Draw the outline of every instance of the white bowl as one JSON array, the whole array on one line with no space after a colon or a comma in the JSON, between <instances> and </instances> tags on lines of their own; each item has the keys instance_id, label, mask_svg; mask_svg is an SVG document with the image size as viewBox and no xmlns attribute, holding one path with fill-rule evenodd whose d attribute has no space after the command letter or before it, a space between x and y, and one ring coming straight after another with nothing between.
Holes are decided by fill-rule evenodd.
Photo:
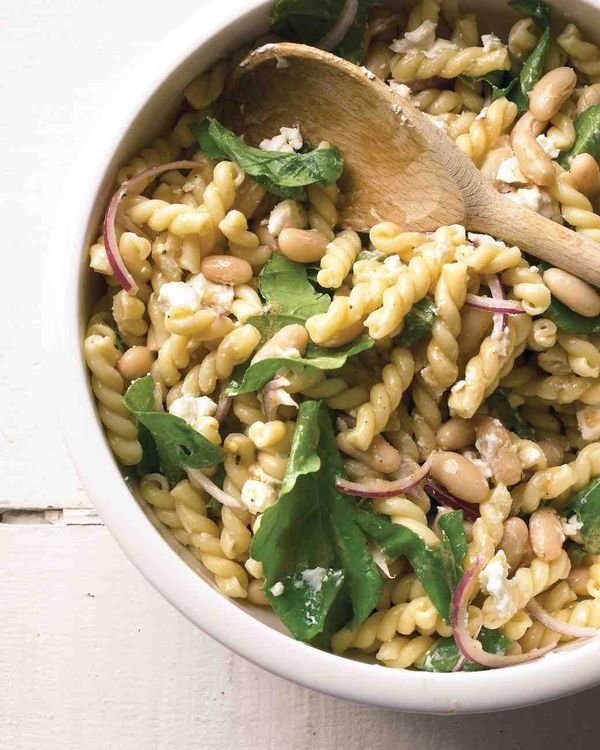
<instances>
[{"instance_id":1,"label":"white bowl","mask_svg":"<svg viewBox=\"0 0 600 750\"><path fill-rule=\"evenodd\" d=\"M222 644L266 669L308 687L350 700L400 710L433 713L478 712L505 709L549 700L600 684L600 638L523 666L477 673L439 674L391 669L336 656L291 639L271 612L226 598L216 591L198 562L162 528L160 532L131 492L112 455L99 422L84 363L81 342L91 296L87 249L95 235L118 167L165 128L186 84L223 53L267 30L270 0L218 0L204 6L152 51L151 57L123 87L117 100L106 111L84 154L77 160L56 225L48 273L52 314L48 319L48 367L56 376L56 391L63 431L72 457L87 492L119 544L145 577L183 614ZM555 17L569 5L569 18L580 24L586 35L599 28L599 0L554 0ZM491 31L488 2L463 2L464 9L485 8L483 31Z\"/></svg>"}]
</instances>

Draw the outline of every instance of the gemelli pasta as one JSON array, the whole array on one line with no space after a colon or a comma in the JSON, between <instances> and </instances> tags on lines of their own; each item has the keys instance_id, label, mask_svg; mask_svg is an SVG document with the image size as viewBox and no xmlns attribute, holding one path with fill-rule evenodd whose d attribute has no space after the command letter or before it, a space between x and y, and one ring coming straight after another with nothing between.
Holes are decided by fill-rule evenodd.
<instances>
[{"instance_id":1,"label":"gemelli pasta","mask_svg":"<svg viewBox=\"0 0 600 750\"><path fill-rule=\"evenodd\" d=\"M563 641L592 636L600 624L600 293L584 281L527 256L520 248L456 225L416 233L382 220L361 235L343 224L342 159L334 143L305 143L301 123L292 123L254 148L222 125L221 97L230 72L248 52L242 49L203 72L184 89L185 110L170 132L152 142L118 172L115 196L107 209L103 234L89 247L89 265L106 283L87 326L83 349L101 422L117 460L137 473L141 499L181 545L199 559L222 594L274 610L294 637L348 656L359 653L388 667L446 672L504 666L540 657ZM548 8L537 0L521 0L506 39L479 29L480 19L436 0L419 0L407 13L377 5L353 18L333 12L322 32L344 32L336 50L426 113L505 196L600 243L600 146L600 50L571 22L553 39ZM255 44L316 40L289 0L275 0L272 33Z\"/></svg>"}]
</instances>

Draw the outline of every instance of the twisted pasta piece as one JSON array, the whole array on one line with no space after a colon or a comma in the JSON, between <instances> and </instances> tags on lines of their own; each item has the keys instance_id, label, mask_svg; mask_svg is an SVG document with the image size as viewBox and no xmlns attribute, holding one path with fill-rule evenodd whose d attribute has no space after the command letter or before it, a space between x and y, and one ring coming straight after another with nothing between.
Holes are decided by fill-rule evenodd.
<instances>
[{"instance_id":1,"label":"twisted pasta piece","mask_svg":"<svg viewBox=\"0 0 600 750\"><path fill-rule=\"evenodd\" d=\"M552 375L546 378L539 379L538 373L534 370L528 372L532 377L519 384L508 381L508 386L520 394L527 397L535 396L549 402L551 401L557 404L570 404L577 401L592 405L600 403L600 385L595 378L585 378L572 374L566 374Z\"/></svg>"},{"instance_id":2,"label":"twisted pasta piece","mask_svg":"<svg viewBox=\"0 0 600 750\"><path fill-rule=\"evenodd\" d=\"M504 243L486 235L476 235L470 234L469 238L475 243L462 245L456 250L456 260L464 262L467 266L480 274L493 274L501 272L518 265L521 261L521 253L518 247L509 247Z\"/></svg>"},{"instance_id":3,"label":"twisted pasta piece","mask_svg":"<svg viewBox=\"0 0 600 750\"><path fill-rule=\"evenodd\" d=\"M418 232L405 232L399 226L392 222L381 222L374 225L371 229L369 235L370 241L374 248L379 252L386 255L397 255L404 261L409 260L415 248L428 242L426 235Z\"/></svg>"},{"instance_id":4,"label":"twisted pasta piece","mask_svg":"<svg viewBox=\"0 0 600 750\"><path fill-rule=\"evenodd\" d=\"M583 377L596 378L600 376L600 350L590 340L562 332L558 332L558 342L561 348L567 353L569 366L575 374Z\"/></svg>"},{"instance_id":5,"label":"twisted pasta piece","mask_svg":"<svg viewBox=\"0 0 600 750\"><path fill-rule=\"evenodd\" d=\"M571 564L566 551L562 550L560 556L552 562L546 562L536 558L529 567L519 568L511 579L509 579L507 588L510 598L510 607L500 610L494 596L488 596L482 604L483 625L488 628L496 629L507 623L518 611L523 609L531 599L544 591L558 581L566 578L570 572Z\"/></svg>"},{"instance_id":6,"label":"twisted pasta piece","mask_svg":"<svg viewBox=\"0 0 600 750\"><path fill-rule=\"evenodd\" d=\"M435 301L437 309L437 315L432 327L431 339L427 347L427 365L422 372L423 381L437 392L444 390L452 385L458 377L458 360L459 350L457 338L461 330L461 320L460 311L466 300L467 286L467 267L463 262L443 264L441 274L435 288Z\"/></svg>"},{"instance_id":7,"label":"twisted pasta piece","mask_svg":"<svg viewBox=\"0 0 600 750\"><path fill-rule=\"evenodd\" d=\"M377 512L389 516L393 523L405 526L421 537L429 547L433 547L439 544L440 540L428 525L426 514L429 509L429 499L409 499L403 496L396 496L391 498L372 500L372 507Z\"/></svg>"},{"instance_id":8,"label":"twisted pasta piece","mask_svg":"<svg viewBox=\"0 0 600 750\"><path fill-rule=\"evenodd\" d=\"M459 136L456 140L456 145L479 167L487 154L496 144L501 135L509 129L517 116L517 105L503 97L492 102L487 109L482 111L471 125L468 132Z\"/></svg>"},{"instance_id":9,"label":"twisted pasta piece","mask_svg":"<svg viewBox=\"0 0 600 750\"><path fill-rule=\"evenodd\" d=\"M114 296L112 310L114 319L124 340L128 345L141 344L145 344L144 336L148 329L148 325L144 318L146 311L146 307L142 300L130 295L124 290L122 290Z\"/></svg>"},{"instance_id":10,"label":"twisted pasta piece","mask_svg":"<svg viewBox=\"0 0 600 750\"><path fill-rule=\"evenodd\" d=\"M199 75L190 82L183 92L185 97L192 107L198 110L204 109L208 107L218 99L222 92L229 72L229 63L225 60L220 60L209 70Z\"/></svg>"},{"instance_id":11,"label":"twisted pasta piece","mask_svg":"<svg viewBox=\"0 0 600 750\"><path fill-rule=\"evenodd\" d=\"M339 189L335 183L330 185L324 185L320 183L313 183L307 187L307 193L309 205L308 212L309 225L311 229L316 229L326 236L329 242L334 239L334 229L337 223L338 213L336 204L339 197Z\"/></svg>"},{"instance_id":12,"label":"twisted pasta piece","mask_svg":"<svg viewBox=\"0 0 600 750\"><path fill-rule=\"evenodd\" d=\"M235 210L230 210L223 219L219 223L219 228L234 248L257 248L260 244L257 235L248 230L248 224L246 218L242 212Z\"/></svg>"},{"instance_id":13,"label":"twisted pasta piece","mask_svg":"<svg viewBox=\"0 0 600 750\"><path fill-rule=\"evenodd\" d=\"M325 254L320 262L321 269L317 276L318 283L325 288L339 288L351 269L358 254L361 250L361 241L357 233L351 230L343 230L327 245Z\"/></svg>"},{"instance_id":14,"label":"twisted pasta piece","mask_svg":"<svg viewBox=\"0 0 600 750\"><path fill-rule=\"evenodd\" d=\"M259 331L250 324L246 324L234 329L223 338L215 353L215 369L217 378L221 380L230 377L234 367L244 362L249 358L260 342L261 338Z\"/></svg>"},{"instance_id":15,"label":"twisted pasta piece","mask_svg":"<svg viewBox=\"0 0 600 750\"><path fill-rule=\"evenodd\" d=\"M390 363L385 366L382 371L382 382L375 384L371 389L368 402L362 405L358 410L356 418L356 426L347 432L347 437L351 444L360 450L367 450L375 436L384 431L392 413L398 408L403 394L409 386L412 380L414 372L414 359L412 353L408 349L397 347L390 354Z\"/></svg>"},{"instance_id":16,"label":"twisted pasta piece","mask_svg":"<svg viewBox=\"0 0 600 750\"><path fill-rule=\"evenodd\" d=\"M157 138L127 165L119 170L117 174L117 182L119 185L144 171L153 167L173 161L176 159L179 152L179 144L169 139ZM146 189L152 178L150 178L134 186L128 190L130 195L140 194Z\"/></svg>"},{"instance_id":17,"label":"twisted pasta piece","mask_svg":"<svg viewBox=\"0 0 600 750\"><path fill-rule=\"evenodd\" d=\"M190 355L188 348L188 339L184 336L176 334L171 334L167 340L160 348L158 352L157 367L161 378L167 386L174 386L180 379L180 371L186 368L189 364Z\"/></svg>"},{"instance_id":18,"label":"twisted pasta piece","mask_svg":"<svg viewBox=\"0 0 600 750\"><path fill-rule=\"evenodd\" d=\"M600 243L600 215L595 214L591 201L581 192L574 187L568 173L565 172L559 175L550 189L551 196L560 202L562 215L565 221L569 224L578 232L595 241Z\"/></svg>"},{"instance_id":19,"label":"twisted pasta piece","mask_svg":"<svg viewBox=\"0 0 600 750\"><path fill-rule=\"evenodd\" d=\"M553 616L561 622L578 627L585 627L600 628L600 599L589 599L574 603L558 612L553 612ZM547 628L536 621L519 641L524 653L558 642L571 640L568 636L562 636Z\"/></svg>"},{"instance_id":20,"label":"twisted pasta piece","mask_svg":"<svg viewBox=\"0 0 600 750\"><path fill-rule=\"evenodd\" d=\"M262 314L263 308L263 304L261 298L253 287L248 284L242 284L234 287L234 300L231 307L231 311L238 321L245 323L250 316Z\"/></svg>"},{"instance_id":21,"label":"twisted pasta piece","mask_svg":"<svg viewBox=\"0 0 600 750\"><path fill-rule=\"evenodd\" d=\"M569 57L575 68L590 77L593 84L600 75L600 48L589 42L584 41L578 28L573 24L568 24L563 31L557 38L556 41L559 46Z\"/></svg>"},{"instance_id":22,"label":"twisted pasta piece","mask_svg":"<svg viewBox=\"0 0 600 750\"><path fill-rule=\"evenodd\" d=\"M129 217L136 225L141 226L145 224L155 231L161 232L167 229L173 234L182 237L191 234L207 235L211 228L211 219L210 215L203 206L198 208L182 203L178 204L170 203L164 200L146 198L140 195L129 200L126 212Z\"/></svg>"},{"instance_id":23,"label":"twisted pasta piece","mask_svg":"<svg viewBox=\"0 0 600 750\"><path fill-rule=\"evenodd\" d=\"M115 334L111 331L110 335L106 332L87 335L84 341L84 352L86 363L92 374L91 382L93 391L98 403L98 413L107 433L107 438L111 448L122 463L126 465L135 465L142 459L142 449L137 437L137 428L135 420L125 405L122 395L125 388L125 381L117 370L116 366L120 356L115 344Z\"/></svg>"},{"instance_id":24,"label":"twisted pasta piece","mask_svg":"<svg viewBox=\"0 0 600 750\"><path fill-rule=\"evenodd\" d=\"M483 557L485 565L491 560L502 538L504 530L504 522L511 512L512 500L510 493L504 485L498 484L490 493L487 499L479 505L480 516L474 523L472 529L472 540L469 544L468 550L467 565L472 565L477 557Z\"/></svg>"},{"instance_id":25,"label":"twisted pasta piece","mask_svg":"<svg viewBox=\"0 0 600 750\"><path fill-rule=\"evenodd\" d=\"M458 92L444 89L429 88L421 91L414 95L411 99L411 103L418 107L421 111L434 116L450 113L455 113L459 112L463 105L463 98Z\"/></svg>"},{"instance_id":26,"label":"twisted pasta piece","mask_svg":"<svg viewBox=\"0 0 600 750\"><path fill-rule=\"evenodd\" d=\"M532 18L524 18L517 21L510 29L508 39L508 48L511 55L520 61L524 60L533 50L537 44L540 35L540 31Z\"/></svg>"},{"instance_id":27,"label":"twisted pasta piece","mask_svg":"<svg viewBox=\"0 0 600 750\"><path fill-rule=\"evenodd\" d=\"M397 55L392 59L390 67L394 80L400 83L406 83L417 80L422 80L437 76L448 79L455 78L461 75L465 76L478 77L495 70L508 70L510 66L510 60L508 50L503 47L486 52L483 47L470 47L458 50L455 45L447 44L438 50L414 51Z\"/></svg>"},{"instance_id":28,"label":"twisted pasta piece","mask_svg":"<svg viewBox=\"0 0 600 750\"><path fill-rule=\"evenodd\" d=\"M423 24L425 21L429 21L437 25L439 18L441 7L441 0L419 0L410 12L406 27L408 31L413 31Z\"/></svg>"},{"instance_id":29,"label":"twisted pasta piece","mask_svg":"<svg viewBox=\"0 0 600 750\"><path fill-rule=\"evenodd\" d=\"M396 668L406 668L415 664L427 654L435 644L435 639L425 635L420 635L412 638L399 636L382 645L377 652L376 659L383 662L387 667Z\"/></svg>"},{"instance_id":30,"label":"twisted pasta piece","mask_svg":"<svg viewBox=\"0 0 600 750\"><path fill-rule=\"evenodd\" d=\"M485 397L495 390L506 365L512 366L515 357L520 355L525 347L531 326L531 317L524 315L516 315L511 317L504 331L504 340L494 339L493 335L488 336L481 345L479 353L467 363L465 373L465 379L456 383L453 387L448 402L451 415L464 418L471 418L482 403Z\"/></svg>"},{"instance_id":31,"label":"twisted pasta piece","mask_svg":"<svg viewBox=\"0 0 600 750\"><path fill-rule=\"evenodd\" d=\"M545 318L540 318L533 321L532 327L527 344L528 348L534 351L544 351L554 347L557 342L558 329L555 323L549 319Z\"/></svg>"},{"instance_id":32,"label":"twisted pasta piece","mask_svg":"<svg viewBox=\"0 0 600 750\"><path fill-rule=\"evenodd\" d=\"M523 308L528 315L534 316L539 315L546 311L551 301L551 293L543 281L541 274L536 267L530 266L523 260L520 265L506 270L502 274L501 279L504 284L512 287L514 297L522 302Z\"/></svg>"}]
</instances>

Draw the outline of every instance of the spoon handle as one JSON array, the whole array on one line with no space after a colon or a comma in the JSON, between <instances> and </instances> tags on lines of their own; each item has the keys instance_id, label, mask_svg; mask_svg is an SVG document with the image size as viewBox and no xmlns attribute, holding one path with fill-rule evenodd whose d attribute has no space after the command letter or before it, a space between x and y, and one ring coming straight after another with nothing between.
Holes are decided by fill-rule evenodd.
<instances>
[{"instance_id":1,"label":"spoon handle","mask_svg":"<svg viewBox=\"0 0 600 750\"><path fill-rule=\"evenodd\" d=\"M468 218L469 229L491 235L510 244L518 245L522 250L535 257L567 271L592 284L600 286L600 244L549 219L543 217L528 208L523 207L490 189L485 196L487 200L471 207Z\"/></svg>"}]
</instances>

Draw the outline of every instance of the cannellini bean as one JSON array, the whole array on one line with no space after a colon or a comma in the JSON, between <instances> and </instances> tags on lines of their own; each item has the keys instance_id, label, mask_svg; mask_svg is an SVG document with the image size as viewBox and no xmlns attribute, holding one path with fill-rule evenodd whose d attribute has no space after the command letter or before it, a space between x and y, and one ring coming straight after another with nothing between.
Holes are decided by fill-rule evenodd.
<instances>
[{"instance_id":1,"label":"cannellini bean","mask_svg":"<svg viewBox=\"0 0 600 750\"><path fill-rule=\"evenodd\" d=\"M567 579L569 585L578 596L588 596L588 583L590 579L590 574L589 567L582 566L572 568Z\"/></svg>"},{"instance_id":2,"label":"cannellini bean","mask_svg":"<svg viewBox=\"0 0 600 750\"><path fill-rule=\"evenodd\" d=\"M529 110L535 119L542 121L548 121L558 113L565 101L569 98L577 83L577 77L575 71L568 67L558 67L545 74L537 83L531 91L529 101Z\"/></svg>"},{"instance_id":3,"label":"cannellini bean","mask_svg":"<svg viewBox=\"0 0 600 750\"><path fill-rule=\"evenodd\" d=\"M215 283L231 285L236 285L248 283L252 278L253 273L251 265L247 261L243 259L227 255L212 255L203 259L201 265L201 272L206 278Z\"/></svg>"},{"instance_id":4,"label":"cannellini bean","mask_svg":"<svg viewBox=\"0 0 600 750\"><path fill-rule=\"evenodd\" d=\"M548 508L544 508L536 511L532 514L529 520L530 539L533 550L535 554L539 559L550 562L557 559L560 555L565 538L560 522L559 517L555 510Z\"/></svg>"},{"instance_id":5,"label":"cannellini bean","mask_svg":"<svg viewBox=\"0 0 600 750\"><path fill-rule=\"evenodd\" d=\"M469 421L457 418L453 418L441 425L436 434L436 439L439 447L445 450L462 450L474 444L475 440L475 429L473 424Z\"/></svg>"},{"instance_id":6,"label":"cannellini bean","mask_svg":"<svg viewBox=\"0 0 600 750\"><path fill-rule=\"evenodd\" d=\"M581 153L576 156L571 163L569 174L569 180L577 190L586 194L590 194L597 192L600 180L600 168L593 156L587 153Z\"/></svg>"},{"instance_id":7,"label":"cannellini bean","mask_svg":"<svg viewBox=\"0 0 600 750\"><path fill-rule=\"evenodd\" d=\"M594 317L600 315L600 296L593 287L584 281L561 269L551 268L544 272L543 279L553 295L571 309L577 313L586 317Z\"/></svg>"},{"instance_id":8,"label":"cannellini bean","mask_svg":"<svg viewBox=\"0 0 600 750\"><path fill-rule=\"evenodd\" d=\"M528 546L529 538L529 531L527 525L521 518L515 516L506 520L504 524L504 532L499 547L505 554L511 571L515 571L519 566L524 556Z\"/></svg>"},{"instance_id":9,"label":"cannellini bean","mask_svg":"<svg viewBox=\"0 0 600 750\"><path fill-rule=\"evenodd\" d=\"M278 251L279 247L277 239L269 232L267 224L259 220L254 222L252 229L259 239L260 245L263 245L267 247L272 251Z\"/></svg>"},{"instance_id":10,"label":"cannellini bean","mask_svg":"<svg viewBox=\"0 0 600 750\"><path fill-rule=\"evenodd\" d=\"M578 99L577 104L577 114L580 114L590 107L595 105L600 104L600 83L596 83L585 87Z\"/></svg>"},{"instance_id":11,"label":"cannellini bean","mask_svg":"<svg viewBox=\"0 0 600 750\"><path fill-rule=\"evenodd\" d=\"M126 380L131 381L144 376L149 372L154 360L154 354L145 346L133 346L124 353L118 361L117 368L120 373Z\"/></svg>"},{"instance_id":12,"label":"cannellini bean","mask_svg":"<svg viewBox=\"0 0 600 750\"><path fill-rule=\"evenodd\" d=\"M337 444L340 450L347 455L364 464L375 471L388 474L398 470L402 464L402 459L398 451L391 445L380 435L376 436L367 450L363 451L356 449L347 438L346 432L340 432L336 438Z\"/></svg>"},{"instance_id":13,"label":"cannellini bean","mask_svg":"<svg viewBox=\"0 0 600 750\"><path fill-rule=\"evenodd\" d=\"M287 351L296 350L301 356L305 353L309 338L306 330L301 324L293 324L285 326L273 335L256 353L251 362L253 363L271 357L282 357L282 351Z\"/></svg>"},{"instance_id":14,"label":"cannellini bean","mask_svg":"<svg viewBox=\"0 0 600 750\"><path fill-rule=\"evenodd\" d=\"M310 229L286 228L281 231L278 238L279 248L282 254L295 262L306 263L316 262L321 260L325 253L328 240L326 236L318 230Z\"/></svg>"},{"instance_id":15,"label":"cannellini bean","mask_svg":"<svg viewBox=\"0 0 600 750\"><path fill-rule=\"evenodd\" d=\"M478 422L476 429L476 446L483 458L490 467L495 481L510 486L520 482L522 472L521 462L518 456L513 450L513 446L510 434L499 420L489 417L482 417Z\"/></svg>"},{"instance_id":16,"label":"cannellini bean","mask_svg":"<svg viewBox=\"0 0 600 750\"><path fill-rule=\"evenodd\" d=\"M438 451L432 456L431 475L458 498L470 503L481 503L489 495L489 486L483 474L478 467L460 454L454 452Z\"/></svg>"}]
</instances>

